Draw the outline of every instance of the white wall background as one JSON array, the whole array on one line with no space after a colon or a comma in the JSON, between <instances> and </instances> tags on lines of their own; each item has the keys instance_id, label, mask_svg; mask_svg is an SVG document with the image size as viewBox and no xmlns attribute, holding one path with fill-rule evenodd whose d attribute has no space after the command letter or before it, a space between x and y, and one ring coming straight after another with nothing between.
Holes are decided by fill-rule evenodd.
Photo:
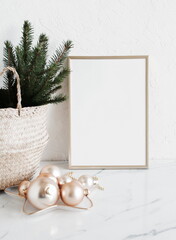
<instances>
[{"instance_id":1,"label":"white wall background","mask_svg":"<svg viewBox=\"0 0 176 240\"><path fill-rule=\"evenodd\" d=\"M36 37L42 32L46 33L50 39L50 46L49 53L52 54L55 48L64 40L70 39L75 43L71 55L149 55L149 65L150 121L150 159L157 159L176 158L176 1L170 0L83 0L0 0L0 69L2 69L3 42L8 39L17 45L21 35L21 27L24 20L30 20L35 28ZM62 160L67 159L68 145L68 107L66 102L50 108L50 115L48 125L50 136L50 141L44 155L43 159ZM67 83L65 83L65 92L67 89Z\"/></svg>"}]
</instances>

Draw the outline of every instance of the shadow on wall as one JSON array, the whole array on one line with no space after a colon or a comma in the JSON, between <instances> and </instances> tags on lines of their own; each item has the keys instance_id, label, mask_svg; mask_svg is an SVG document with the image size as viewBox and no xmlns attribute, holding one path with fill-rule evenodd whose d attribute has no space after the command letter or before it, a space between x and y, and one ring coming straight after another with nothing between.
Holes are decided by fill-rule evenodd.
<instances>
[{"instance_id":1,"label":"shadow on wall","mask_svg":"<svg viewBox=\"0 0 176 240\"><path fill-rule=\"evenodd\" d=\"M69 112L68 110L69 106L68 102L69 104L68 98L66 101L58 104L48 106L48 121L47 125L49 137L49 141L42 156L42 160L68 160L69 139ZM67 87L68 83L69 82L65 80L64 84L63 85L63 93L64 91L68 97L68 95Z\"/></svg>"}]
</instances>

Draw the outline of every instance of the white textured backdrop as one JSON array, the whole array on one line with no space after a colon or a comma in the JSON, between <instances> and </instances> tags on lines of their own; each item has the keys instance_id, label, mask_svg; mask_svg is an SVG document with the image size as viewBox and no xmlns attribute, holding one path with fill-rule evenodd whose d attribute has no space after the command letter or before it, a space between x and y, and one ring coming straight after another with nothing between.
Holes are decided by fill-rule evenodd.
<instances>
[{"instance_id":1,"label":"white textured backdrop","mask_svg":"<svg viewBox=\"0 0 176 240\"><path fill-rule=\"evenodd\" d=\"M0 69L2 69L2 58L3 42L8 39L17 44L20 38L20 30L24 20L29 20L33 23L36 38L42 32L48 34L50 39L50 46L49 53L52 54L54 50L59 44L63 40L71 39L75 46L70 55L149 55L149 74L150 110L149 114L150 132L149 144L150 150L150 159L158 158L156 159L176 158L176 1L170 0L83 0L0 0ZM42 159L63 160L67 159L68 153L68 107L66 102L50 108L50 115L48 123L48 127L50 135L50 141ZM67 83L65 83L65 92L67 89Z\"/></svg>"}]
</instances>

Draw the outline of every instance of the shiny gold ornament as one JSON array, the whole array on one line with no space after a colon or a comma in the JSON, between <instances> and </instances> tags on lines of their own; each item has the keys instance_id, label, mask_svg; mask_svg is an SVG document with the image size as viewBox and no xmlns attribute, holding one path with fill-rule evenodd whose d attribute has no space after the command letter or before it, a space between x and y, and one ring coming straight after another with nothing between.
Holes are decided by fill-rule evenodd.
<instances>
[{"instance_id":1,"label":"shiny gold ornament","mask_svg":"<svg viewBox=\"0 0 176 240\"><path fill-rule=\"evenodd\" d=\"M61 198L62 200L66 205L73 206L77 205L83 200L84 196L84 190L82 186L76 181L71 181L73 182L65 183L66 184L62 185L61 192Z\"/></svg>"},{"instance_id":2,"label":"shiny gold ornament","mask_svg":"<svg viewBox=\"0 0 176 240\"><path fill-rule=\"evenodd\" d=\"M52 175L53 174L47 173L40 173L40 176L39 174L38 178L43 177L44 177L48 178L52 180L57 184L58 180L57 182L57 178Z\"/></svg>"},{"instance_id":3,"label":"shiny gold ornament","mask_svg":"<svg viewBox=\"0 0 176 240\"><path fill-rule=\"evenodd\" d=\"M49 178L44 177L40 177L38 178L32 182L31 182L30 186L27 191L27 198L31 204L35 207L39 209L44 209L55 204L58 201L59 197L59 188L57 184L54 181Z\"/></svg>"},{"instance_id":4,"label":"shiny gold ornament","mask_svg":"<svg viewBox=\"0 0 176 240\"><path fill-rule=\"evenodd\" d=\"M68 183L73 181L73 178L70 176L66 174L62 176L63 177L58 178L58 183L60 187L64 184Z\"/></svg>"},{"instance_id":5,"label":"shiny gold ornament","mask_svg":"<svg viewBox=\"0 0 176 240\"><path fill-rule=\"evenodd\" d=\"M61 171L59 167L52 165L46 165L48 166L43 167L40 173L40 174L44 173L48 173L52 175L56 178L57 178L61 177L62 173L61 175Z\"/></svg>"},{"instance_id":6,"label":"shiny gold ornament","mask_svg":"<svg viewBox=\"0 0 176 240\"><path fill-rule=\"evenodd\" d=\"M18 188L19 194L21 196L25 197L27 192L28 187L29 189L30 183L30 182L25 180L21 182Z\"/></svg>"}]
</instances>

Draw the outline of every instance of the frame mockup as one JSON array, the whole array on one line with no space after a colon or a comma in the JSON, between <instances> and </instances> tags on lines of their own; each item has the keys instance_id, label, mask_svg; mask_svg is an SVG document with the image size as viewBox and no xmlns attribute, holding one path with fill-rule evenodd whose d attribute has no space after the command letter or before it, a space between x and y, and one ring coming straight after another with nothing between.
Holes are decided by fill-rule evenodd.
<instances>
[{"instance_id":1,"label":"frame mockup","mask_svg":"<svg viewBox=\"0 0 176 240\"><path fill-rule=\"evenodd\" d=\"M69 169L91 169L144 168L148 168L148 56L70 56L68 60L71 71L69 79L69 94L70 116L70 136L69 165Z\"/></svg>"}]
</instances>

